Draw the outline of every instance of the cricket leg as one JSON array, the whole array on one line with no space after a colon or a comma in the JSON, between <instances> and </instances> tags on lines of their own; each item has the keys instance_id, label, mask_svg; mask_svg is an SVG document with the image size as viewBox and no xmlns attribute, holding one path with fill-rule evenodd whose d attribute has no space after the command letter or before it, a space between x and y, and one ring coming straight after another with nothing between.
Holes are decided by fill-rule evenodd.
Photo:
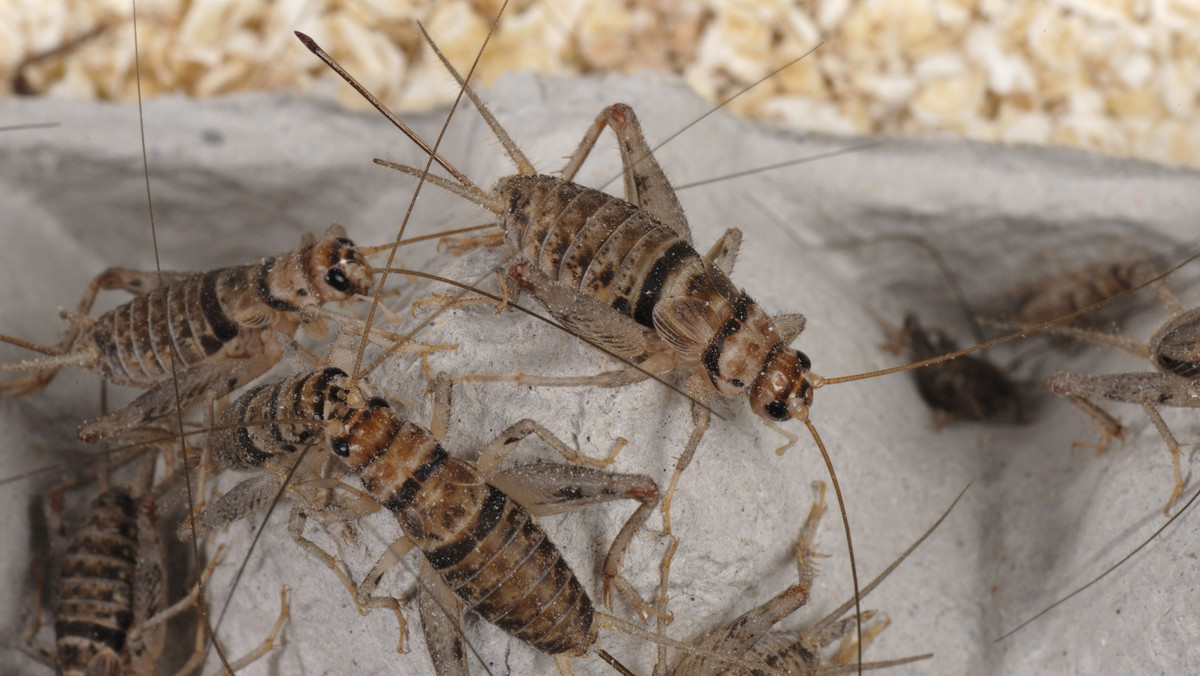
<instances>
[{"instance_id":1,"label":"cricket leg","mask_svg":"<svg viewBox=\"0 0 1200 676\"><path fill-rule=\"evenodd\" d=\"M463 611L461 601L443 582L425 558L421 557L418 570L418 608L429 654L437 673L442 676L468 676L466 641L463 631Z\"/></svg>"},{"instance_id":2,"label":"cricket leg","mask_svg":"<svg viewBox=\"0 0 1200 676\"><path fill-rule=\"evenodd\" d=\"M612 473L597 468L550 463L540 463L516 467L491 475L488 480L530 511L535 517L577 510L592 505L620 499L631 499L639 502L637 509L626 521L610 546L604 562L601 584L601 596L606 606L611 610L614 588L620 591L637 611L644 622L647 613L657 614L657 607L643 600L621 572L625 555L635 536L652 513L659 498L658 488L653 480L644 475Z\"/></svg>"},{"instance_id":3,"label":"cricket leg","mask_svg":"<svg viewBox=\"0 0 1200 676\"><path fill-rule=\"evenodd\" d=\"M1174 475L1174 486L1171 494L1164 508L1164 515L1170 518L1170 509L1181 493L1186 484L1182 471L1181 464L1183 452L1181 448L1154 405L1149 402L1144 402L1142 406L1147 415L1165 441L1172 456L1172 463Z\"/></svg>"}]
</instances>

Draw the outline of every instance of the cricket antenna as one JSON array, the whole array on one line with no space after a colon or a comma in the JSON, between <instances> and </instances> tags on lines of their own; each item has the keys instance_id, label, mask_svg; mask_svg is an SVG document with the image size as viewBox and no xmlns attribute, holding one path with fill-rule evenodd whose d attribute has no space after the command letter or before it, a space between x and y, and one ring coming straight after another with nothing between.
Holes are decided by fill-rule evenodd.
<instances>
[{"instance_id":1,"label":"cricket antenna","mask_svg":"<svg viewBox=\"0 0 1200 676\"><path fill-rule=\"evenodd\" d=\"M1095 578L1059 599L1020 624L995 639L995 643L1001 642L1015 634L1038 619L1095 585L1139 553L1186 512L1200 496L1200 490L1197 490L1189 500L1173 515L1138 546Z\"/></svg>"},{"instance_id":2,"label":"cricket antenna","mask_svg":"<svg viewBox=\"0 0 1200 676\"><path fill-rule=\"evenodd\" d=\"M1072 312L1036 325L1029 326L1004 336L974 346L910 364L863 373L844 376L819 378L813 379L812 384L814 388L866 379L888 374L916 369L956 358L1034 334L1058 325L1062 325L1135 293L1160 281L1181 268L1200 257L1200 249L1190 254L1179 262L1147 280L1109 297Z\"/></svg>"},{"instance_id":3,"label":"cricket antenna","mask_svg":"<svg viewBox=\"0 0 1200 676\"><path fill-rule=\"evenodd\" d=\"M402 238L421 190L426 179L438 184L437 177L429 176L429 170L435 161L459 181L459 185L445 181L466 198L494 211L498 208L494 200L460 171L437 153L439 147L462 94L461 90L444 122L435 143L431 146L372 94L330 56L309 36L296 30L295 35L306 47L339 75L411 140L427 153L429 158L419 176L419 180L407 207L395 240L398 245ZM367 337L377 311L388 274L386 270L392 266L396 253L396 247L390 251L374 295L366 321L366 329L359 347L351 374L351 388L357 383L367 342ZM506 0L487 35L490 39L507 4ZM483 46L477 55L467 78L473 73L487 41L486 39Z\"/></svg>"},{"instance_id":4,"label":"cricket antenna","mask_svg":"<svg viewBox=\"0 0 1200 676\"><path fill-rule=\"evenodd\" d=\"M157 239L157 232L154 214L146 140L141 81L140 52L138 45L137 0L131 0L139 126L144 175L152 243L159 286L163 284L161 263ZM175 404L177 429L183 450L181 458L187 504L189 513L194 513L196 501L193 491L186 449L182 401L178 379L179 365L174 350L165 350L169 354ZM195 518L192 522L192 547L193 561L199 591L196 601L198 611L203 620L206 632L224 668L231 674L235 673L218 641L213 628L207 603L199 549L195 529Z\"/></svg>"}]
</instances>

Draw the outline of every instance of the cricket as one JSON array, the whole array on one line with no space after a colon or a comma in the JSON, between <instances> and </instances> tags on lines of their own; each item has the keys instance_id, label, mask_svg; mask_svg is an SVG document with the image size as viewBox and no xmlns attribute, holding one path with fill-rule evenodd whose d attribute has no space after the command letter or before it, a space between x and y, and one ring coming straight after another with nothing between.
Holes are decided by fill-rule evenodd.
<instances>
[{"instance_id":1,"label":"cricket","mask_svg":"<svg viewBox=\"0 0 1200 676\"><path fill-rule=\"evenodd\" d=\"M892 622L865 646L864 665L932 653L933 658L890 667L898 673L957 673L979 667L1024 671L1079 665L1086 644L1103 635L1120 664L1158 663L1130 606L1142 603L1166 613L1188 599L1162 580L1187 550L1181 530L1168 531L1112 577L1113 589L1094 588L993 647L981 648L1079 585L1159 527L1167 494L1191 495L1190 448L1200 431L1190 408L1159 407L1169 439L1143 409L1082 392L1124 431L1100 455L1071 448L1105 438L1093 417L1045 386L1057 370L1086 376L1156 370L1122 351L1064 335L1086 324L986 351L1021 388L1023 425L958 419L938 429L912 378L892 376L833 382L902 363L877 348L882 333L873 311L898 323L909 310L962 347L977 342L926 256L884 243L862 250L830 251L803 245L884 234L925 237L942 251L977 310L1007 289L1066 287L1090 271L1113 280L1082 285L1044 319L1022 320L1011 310L998 320L1030 328L1123 293L1112 305L1080 317L1098 331L1154 349L1159 326L1195 303L1194 266L1188 259L1191 174L1102 159L1112 176L1102 202L1072 173L1082 166L1029 148L963 150L943 141L889 143L804 164L716 181L706 181L864 143L783 133L718 111L660 147L660 142L712 108L676 81L613 75L577 84L519 73L484 88L455 63L531 166L548 172L569 163L570 182L602 195L618 175L608 212L631 193L666 225L657 245L689 244L692 254L642 259L606 287L603 309L581 304L585 264L570 295L557 290L573 260L617 261L584 236L549 226L535 251L515 227L463 241L460 256L428 244L396 249L403 264L365 258L372 288L386 270L414 269L481 288L496 298L480 303L419 301L459 291L392 273L370 320L364 304L324 309L314 327L336 312L363 321L338 341L373 335L359 369L343 363L346 374L410 421L441 420L430 376L445 371L455 381L448 425L430 428L450 454L470 463L519 418L535 419L568 453L534 433L485 474L584 462L589 473L642 476L673 492L668 521L658 509L626 530L633 502L536 517L595 606L647 635L602 630L596 645L634 674L692 664L720 672L720 657L684 657L686 649L797 583L796 545L815 480L829 481L824 462L806 432L780 457L787 436L762 423L773 397L726 396L718 380L754 388L753 378L705 363L713 335L691 352L654 315L697 316L647 302L650 327L638 320L638 305L660 259L691 271L662 277L659 298L675 298L671 281L710 280L709 308L729 302L708 325L727 324L745 298L779 334L765 350L805 355L808 413L838 473L860 575L882 571L974 476L977 484L920 552L922 566L900 565L869 598ZM298 97L259 108L244 99L172 100L144 100L148 156L143 166L136 108L34 99L0 101L4 122L56 123L60 126L2 132L0 187L10 245L0 276L12 297L0 311L0 331L65 355L81 294L107 268L169 273L226 269L296 249L301 236L341 223L357 249L392 243L418 183L371 161L422 168L429 159L376 115L343 112L327 102ZM271 434L257 414L217 431L250 377L191 406L180 427L173 414L138 417L142 433L184 438L192 479L209 472L193 520L257 472L251 509L205 524L199 570L171 522L160 530L171 552L172 602L184 597L221 545L226 548L204 584L214 630L230 665L263 643L279 616L283 585L291 610L272 651L237 673L301 670L434 673L423 625L442 627L447 615L431 609L421 558L396 554L403 526L324 450L282 451L279 467L306 454L273 516L264 507L283 480L268 469L222 469L204 452L221 433ZM147 390L110 384L84 369L64 366L43 389L0 401L0 416L13 438L0 471L0 497L17 517L7 536L20 550L47 538L28 507L60 481L79 481L64 493L74 524L102 489L81 465L43 468L129 444L123 424L104 426L96 448L78 446L78 425L124 410ZM514 170L490 129L464 101L435 145L447 111L399 114L442 158L485 189ZM445 625L471 673L553 673L556 660L468 611ZM778 625L795 637L853 594L843 534L825 524L809 602ZM445 171L435 163L407 222L405 240L472 226L493 217L428 183ZM292 349L271 329L257 334L270 356L251 388L301 373L289 349L324 357L329 344L291 326ZM19 644L30 614L5 617L4 668L36 669ZM853 672L858 659L844 610L822 657ZM30 563L5 563L12 608L31 608ZM628 540L610 610L602 591L609 548L618 535ZM543 321L504 307L505 302L537 312L650 371L658 380ZM329 49L320 25L299 21L282 29L288 50L315 62L289 31L304 31ZM1123 236L1153 252L1153 271L1110 247ZM379 347L409 332L438 351L407 352ZM149 174L161 263L151 253L144 172ZM1055 220L1066 209L1088 214L1103 236ZM126 18L76 47L90 50L126 33ZM1142 284L1169 271L1161 280L1179 300L1168 307ZM131 297L98 293L90 316L100 317ZM614 673L604 659L571 659L577 673ZM44 356L6 344L0 361L10 364ZM429 52L423 56L449 92L460 87ZM536 3L501 16L501 23L531 20ZM1060 176L1053 201L1029 186ZM222 660L208 647L202 673L220 673ZM167 379L157 382L167 409L179 408ZM361 615L368 596L396 601ZM654 634L676 641L662 662ZM1049 643L1064 648L1053 657L1037 657Z\"/></svg>"}]
</instances>

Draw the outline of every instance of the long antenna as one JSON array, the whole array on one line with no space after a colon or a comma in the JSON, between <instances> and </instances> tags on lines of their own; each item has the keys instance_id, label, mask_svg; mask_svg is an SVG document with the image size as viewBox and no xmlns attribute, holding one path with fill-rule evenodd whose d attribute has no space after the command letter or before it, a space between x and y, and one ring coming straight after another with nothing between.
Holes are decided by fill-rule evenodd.
<instances>
[{"instance_id":1,"label":"long antenna","mask_svg":"<svg viewBox=\"0 0 1200 676\"><path fill-rule=\"evenodd\" d=\"M867 379L883 375L915 369L949 360L1034 334L1054 326L1066 323L1076 318L1090 313L1118 300L1133 294L1165 278L1177 270L1200 257L1200 249L1152 278L1112 296L1065 315L1031 326L972 347L967 348L936 357L901 366L845 376L821 378L817 377L812 380L813 387L818 388L828 385Z\"/></svg>"},{"instance_id":2,"label":"long antenna","mask_svg":"<svg viewBox=\"0 0 1200 676\"><path fill-rule=\"evenodd\" d=\"M131 0L139 126L148 211L158 284L162 286L162 272L154 213L146 144L140 64L140 51L138 47L138 32L136 0ZM230 674L235 673L218 641L212 626L206 598L199 548L195 528L195 517L191 521L193 563L199 591L196 604L205 626L205 630L222 664ZM174 391L177 428L182 447L181 457L188 511L193 514L196 503L190 476L190 468L187 456L183 420L182 402L178 381L178 363L173 349L168 349Z\"/></svg>"},{"instance_id":3,"label":"long antenna","mask_svg":"<svg viewBox=\"0 0 1200 676\"><path fill-rule=\"evenodd\" d=\"M1173 515L1138 546L1095 578L1059 599L1031 617L997 638L994 642L998 643L1006 639L1066 602L1095 585L1150 545L1157 537L1177 520L1195 503L1200 495L1199 488L1188 501Z\"/></svg>"},{"instance_id":4,"label":"long antenna","mask_svg":"<svg viewBox=\"0 0 1200 676\"><path fill-rule=\"evenodd\" d=\"M466 87L465 83L455 100L432 147L334 60L310 37L296 30L295 35L307 48L340 76L400 130L427 153L428 158L401 222L395 241L398 245L402 238L423 185L427 179L429 170L435 161L457 179L464 189L473 194L479 199L488 200L487 195L470 181L465 175L437 153L453 115ZM367 329L359 346L351 376L350 387L354 387L359 377L369 329L373 322L388 274L387 270L393 263L397 251L394 247L390 252L374 294L371 307L366 320ZM467 76L471 76L507 4L506 0L496 19Z\"/></svg>"}]
</instances>

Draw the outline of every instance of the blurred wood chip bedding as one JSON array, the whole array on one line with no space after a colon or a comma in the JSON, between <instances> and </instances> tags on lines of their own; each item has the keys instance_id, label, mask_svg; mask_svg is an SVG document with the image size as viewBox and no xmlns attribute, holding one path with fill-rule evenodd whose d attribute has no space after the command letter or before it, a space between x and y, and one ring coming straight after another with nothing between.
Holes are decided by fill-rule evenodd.
<instances>
[{"instance_id":1,"label":"blurred wood chip bedding","mask_svg":"<svg viewBox=\"0 0 1200 676\"><path fill-rule=\"evenodd\" d=\"M476 75L486 86L506 70L527 69L558 76L649 69L677 73L708 100L721 100L823 42L817 52L730 104L733 113L818 133L955 136L987 141L1063 145L1170 163L1200 166L1197 88L1200 83L1200 45L1187 37L1200 34L1200 0L860 0L714 0L705 4L670 1L515 0ZM310 33L392 107L409 112L449 103L455 93L438 64L420 45L414 22L423 21L455 64L468 66L501 0L284 0L277 2L234 0L143 0L138 3L144 91L151 96L173 91L200 98L249 90L315 91L338 97L346 106L362 108L362 100L332 85L332 77L291 39L294 28ZM128 0L0 0L0 72L5 92L127 101L136 95Z\"/></svg>"}]
</instances>

